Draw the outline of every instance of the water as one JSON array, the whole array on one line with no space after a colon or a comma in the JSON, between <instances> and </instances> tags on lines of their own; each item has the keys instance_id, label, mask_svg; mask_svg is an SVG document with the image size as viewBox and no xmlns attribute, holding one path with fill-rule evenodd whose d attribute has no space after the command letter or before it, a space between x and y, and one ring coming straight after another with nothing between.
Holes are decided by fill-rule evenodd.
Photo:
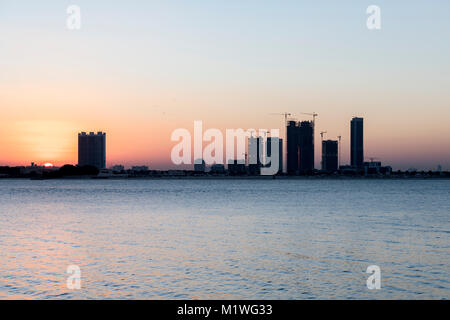
<instances>
[{"instance_id":1,"label":"water","mask_svg":"<svg viewBox=\"0 0 450 320\"><path fill-rule=\"evenodd\" d=\"M450 180L181 180L52 180L48 181L0 180L0 298L61 299L111 298L130 299L355 299L450 299ZM81 269L81 290L69 290L66 285L68 265L78 265ZM368 265L378 265L381 269L381 290L369 290L366 285Z\"/></svg>"}]
</instances>

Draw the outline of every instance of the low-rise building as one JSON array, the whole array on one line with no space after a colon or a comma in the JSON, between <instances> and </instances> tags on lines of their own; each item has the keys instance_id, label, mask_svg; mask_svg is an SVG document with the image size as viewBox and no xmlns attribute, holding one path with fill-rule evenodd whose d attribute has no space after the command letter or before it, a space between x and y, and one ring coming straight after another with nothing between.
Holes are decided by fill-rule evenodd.
<instances>
[{"instance_id":1,"label":"low-rise building","mask_svg":"<svg viewBox=\"0 0 450 320\"><path fill-rule=\"evenodd\" d=\"M390 175L392 172L392 168L389 166L382 166L380 161L372 161L370 162L365 162L363 163L364 173L365 176L372 175Z\"/></svg>"},{"instance_id":2,"label":"low-rise building","mask_svg":"<svg viewBox=\"0 0 450 320\"><path fill-rule=\"evenodd\" d=\"M211 166L211 168L210 173L213 174L224 174L225 172L225 168L223 164L215 164Z\"/></svg>"},{"instance_id":3,"label":"low-rise building","mask_svg":"<svg viewBox=\"0 0 450 320\"><path fill-rule=\"evenodd\" d=\"M206 169L206 165L204 160L202 159L198 159L194 161L194 171L197 173L204 173Z\"/></svg>"}]
</instances>

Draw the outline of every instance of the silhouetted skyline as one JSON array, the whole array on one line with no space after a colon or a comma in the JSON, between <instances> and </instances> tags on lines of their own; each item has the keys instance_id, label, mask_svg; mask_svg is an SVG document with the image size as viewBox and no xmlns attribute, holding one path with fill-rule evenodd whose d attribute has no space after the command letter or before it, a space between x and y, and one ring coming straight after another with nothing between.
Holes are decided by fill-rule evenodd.
<instances>
[{"instance_id":1,"label":"silhouetted skyline","mask_svg":"<svg viewBox=\"0 0 450 320\"><path fill-rule=\"evenodd\" d=\"M321 140L321 151L315 150L314 143L316 139L315 121L303 121L289 120L286 125L286 148L283 147L283 139L279 139L280 147L279 161L284 167L283 160L286 156L287 162L284 171L290 174L305 174L317 170L331 171L339 169L338 163L343 166L349 166L363 171L363 164L378 158L374 157L365 157L364 152L365 148L364 121L363 117L353 117L349 123L349 136L341 136L341 138L350 140L349 162L338 158L338 154L345 154L337 140ZM95 133L91 130L89 133L83 132L78 132L78 143L75 149L78 155L78 161L64 164L74 164L82 166L93 166L101 169L118 165L124 165L124 161L114 161L108 160L107 153L106 132L99 131ZM259 154L259 149L261 144L260 137L255 138L251 137L248 140L248 149L244 159L237 158L230 159L231 163L242 160L246 164L253 163L252 159L247 159L247 155L251 158L250 147L253 143L257 146L255 155ZM171 169L190 170L192 166L188 164L179 166L169 164L161 169L150 165L151 170L167 170ZM261 166L258 158L256 168L249 165L250 172L258 171ZM413 167L399 168L393 170L422 170ZM439 166L445 170L442 165L438 164L433 168L426 168L426 170L436 170ZM266 146L266 155L271 156L270 146ZM316 167L316 158L320 158L320 165ZM147 161L135 163L141 165L147 165ZM384 161L385 166L391 164ZM223 164L228 165L224 158ZM322 136L326 132L320 132ZM25 164L32 162L28 160ZM173 146L173 142L169 143Z\"/></svg>"}]
</instances>

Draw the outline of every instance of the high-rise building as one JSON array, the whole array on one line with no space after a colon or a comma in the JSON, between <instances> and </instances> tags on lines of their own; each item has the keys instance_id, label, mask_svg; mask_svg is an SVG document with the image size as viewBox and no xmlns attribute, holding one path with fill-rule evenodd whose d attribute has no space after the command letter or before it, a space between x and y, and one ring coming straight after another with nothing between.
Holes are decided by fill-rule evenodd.
<instances>
[{"instance_id":1,"label":"high-rise building","mask_svg":"<svg viewBox=\"0 0 450 320\"><path fill-rule=\"evenodd\" d=\"M314 170L314 136L313 131L314 133L314 127L313 122L309 121L302 121L299 126L299 149L300 163L299 170L301 173L310 172Z\"/></svg>"},{"instance_id":2,"label":"high-rise building","mask_svg":"<svg viewBox=\"0 0 450 320\"><path fill-rule=\"evenodd\" d=\"M97 133L91 132L88 135L85 131L78 134L78 165L81 166L89 165L102 169L106 167L106 133L100 132Z\"/></svg>"},{"instance_id":3,"label":"high-rise building","mask_svg":"<svg viewBox=\"0 0 450 320\"><path fill-rule=\"evenodd\" d=\"M312 121L304 121L297 123L294 121L289 121L287 128L287 172L290 174L310 172L314 170L314 126Z\"/></svg>"},{"instance_id":4,"label":"high-rise building","mask_svg":"<svg viewBox=\"0 0 450 320\"><path fill-rule=\"evenodd\" d=\"M351 166L355 168L362 169L364 160L364 147L363 124L363 118L354 117L351 121Z\"/></svg>"},{"instance_id":5,"label":"high-rise building","mask_svg":"<svg viewBox=\"0 0 450 320\"><path fill-rule=\"evenodd\" d=\"M272 162L267 159L268 157L272 157L272 141L277 147L278 154L274 154L278 159L278 169L276 170L277 174L282 172L283 150L283 140L278 137L268 137L264 143L264 137L254 137L252 136L248 138L248 164L249 174L253 175L257 175L261 173L261 167L271 168Z\"/></svg>"},{"instance_id":6,"label":"high-rise building","mask_svg":"<svg viewBox=\"0 0 450 320\"><path fill-rule=\"evenodd\" d=\"M322 170L329 172L336 172L338 169L338 141L332 140L324 140L326 141L322 141Z\"/></svg>"},{"instance_id":7,"label":"high-rise building","mask_svg":"<svg viewBox=\"0 0 450 320\"><path fill-rule=\"evenodd\" d=\"M299 147L298 140L299 136L297 123L294 121L289 121L287 125L287 134L286 132L287 138L287 174L294 174L298 172L299 166Z\"/></svg>"},{"instance_id":8,"label":"high-rise building","mask_svg":"<svg viewBox=\"0 0 450 320\"><path fill-rule=\"evenodd\" d=\"M279 168L276 173L282 173L283 163L283 140L277 137L269 137L268 136L267 141L266 153L268 157L272 157L272 142L276 145L278 146L278 162ZM267 167L271 167L271 162L270 162L265 166Z\"/></svg>"},{"instance_id":9,"label":"high-rise building","mask_svg":"<svg viewBox=\"0 0 450 320\"><path fill-rule=\"evenodd\" d=\"M261 152L263 147L262 142L263 144L263 138L261 137L256 137L252 136L248 138L248 163L251 164L256 164L260 165L261 161L259 153Z\"/></svg>"},{"instance_id":10,"label":"high-rise building","mask_svg":"<svg viewBox=\"0 0 450 320\"><path fill-rule=\"evenodd\" d=\"M260 154L260 150L262 150L262 137L254 137L252 136L248 138L248 163L249 173L252 175L259 175L260 173L261 163Z\"/></svg>"}]
</instances>

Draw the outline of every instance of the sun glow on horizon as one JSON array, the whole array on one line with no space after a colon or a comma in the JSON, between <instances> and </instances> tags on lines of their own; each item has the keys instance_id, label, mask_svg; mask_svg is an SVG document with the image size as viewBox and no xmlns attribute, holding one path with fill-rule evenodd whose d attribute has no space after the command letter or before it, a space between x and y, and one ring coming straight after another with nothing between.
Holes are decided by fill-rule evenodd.
<instances>
[{"instance_id":1,"label":"sun glow on horizon","mask_svg":"<svg viewBox=\"0 0 450 320\"><path fill-rule=\"evenodd\" d=\"M9 153L10 162L15 163L19 165L31 162L47 164L48 163L54 165L56 160L57 165L61 162L73 162L76 150L74 146L76 142L77 125L67 121L39 120L27 120L25 121L16 121L4 124L0 130L1 135L0 143Z\"/></svg>"}]
</instances>

